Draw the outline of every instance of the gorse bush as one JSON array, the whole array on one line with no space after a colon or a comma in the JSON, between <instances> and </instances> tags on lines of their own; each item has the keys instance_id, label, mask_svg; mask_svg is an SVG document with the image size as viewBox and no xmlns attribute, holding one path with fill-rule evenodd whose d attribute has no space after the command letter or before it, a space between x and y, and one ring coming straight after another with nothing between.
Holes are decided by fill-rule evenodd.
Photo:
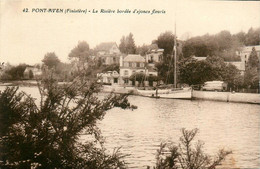
<instances>
[{"instance_id":1,"label":"gorse bush","mask_svg":"<svg viewBox=\"0 0 260 169\"><path fill-rule=\"evenodd\" d=\"M42 168L46 169L57 168L84 168L88 169L101 168L125 168L126 166L122 159L124 156L116 148L112 154L107 154L103 144L103 139L100 132L96 124L98 120L102 120L106 111L116 106L129 109L130 105L127 100L127 95L118 95L112 94L101 99L97 94L99 93L99 87L96 83L88 82L83 83L79 80L75 79L71 85L58 86L53 79L46 79L43 86L39 85L40 98L36 100L27 94L22 92L18 92L18 87L7 88L0 93L0 122L1 126L0 137L0 168ZM81 133L95 139L86 140L85 142L79 141Z\"/></svg>"},{"instance_id":2,"label":"gorse bush","mask_svg":"<svg viewBox=\"0 0 260 169\"><path fill-rule=\"evenodd\" d=\"M153 169L215 169L217 165L221 165L221 163L226 157L227 156L233 152L231 151L227 151L223 149L220 149L218 153L215 157L214 159L207 154L203 152L203 147L204 143L200 141L199 140L196 144L192 144L197 133L198 133L198 129L189 130L183 129L182 130L182 135L180 138L180 143L177 145L171 144L167 145L166 143L161 144L159 150L157 150L156 159L156 165Z\"/></svg>"}]
</instances>

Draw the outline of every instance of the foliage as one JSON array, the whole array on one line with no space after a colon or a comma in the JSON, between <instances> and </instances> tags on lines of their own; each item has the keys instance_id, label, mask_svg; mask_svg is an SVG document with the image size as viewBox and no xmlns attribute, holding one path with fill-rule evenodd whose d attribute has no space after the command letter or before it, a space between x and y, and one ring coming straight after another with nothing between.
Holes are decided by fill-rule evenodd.
<instances>
[{"instance_id":1,"label":"foliage","mask_svg":"<svg viewBox=\"0 0 260 169\"><path fill-rule=\"evenodd\" d=\"M44 59L42 61L44 64L45 65L49 68L47 69L55 69L60 62L59 58L58 58L54 52L50 52L50 53L45 54Z\"/></svg>"},{"instance_id":2,"label":"foliage","mask_svg":"<svg viewBox=\"0 0 260 169\"><path fill-rule=\"evenodd\" d=\"M119 65L117 64L111 64L113 65L109 65L103 66L102 71L102 72L113 71L117 71L119 74Z\"/></svg>"},{"instance_id":3,"label":"foliage","mask_svg":"<svg viewBox=\"0 0 260 169\"><path fill-rule=\"evenodd\" d=\"M92 60L90 56L91 56L91 51L87 42L83 41L82 42L78 42L78 45L72 49L68 56L69 56L69 60L70 58L73 62L75 68L76 66L76 71L81 72L79 71L86 70L88 66L92 64Z\"/></svg>"},{"instance_id":4,"label":"foliage","mask_svg":"<svg viewBox=\"0 0 260 169\"><path fill-rule=\"evenodd\" d=\"M142 46L138 46L136 49L136 53L142 55L140 56L145 56L149 51L149 47L151 46L143 44Z\"/></svg>"},{"instance_id":5,"label":"foliage","mask_svg":"<svg viewBox=\"0 0 260 169\"><path fill-rule=\"evenodd\" d=\"M259 89L259 69L255 68L248 67L248 69L247 67L245 72L244 79L244 85L248 88L255 89Z\"/></svg>"},{"instance_id":6,"label":"foliage","mask_svg":"<svg viewBox=\"0 0 260 169\"><path fill-rule=\"evenodd\" d=\"M248 60L248 67L253 68L258 68L259 64L259 61L256 50L255 51L255 47L253 47L249 57Z\"/></svg>"},{"instance_id":7,"label":"foliage","mask_svg":"<svg viewBox=\"0 0 260 169\"><path fill-rule=\"evenodd\" d=\"M216 55L225 58L225 60L230 61L237 61L238 57L236 57L236 55L235 51L239 51L239 48L243 46L258 45L260 42L260 28L255 29L251 28L250 28L247 34L243 32L240 32L236 34L232 35L231 35L229 31L222 31L217 34L213 35L205 34L207 35L193 37L185 41L184 45L183 46L183 56L185 57L189 57L193 55L197 56L198 57L203 57Z\"/></svg>"},{"instance_id":8,"label":"foliage","mask_svg":"<svg viewBox=\"0 0 260 169\"><path fill-rule=\"evenodd\" d=\"M10 68L6 70L1 78L1 79L10 80L19 80L23 78L24 76L24 72L26 68L26 64L20 64L17 66L10 66Z\"/></svg>"},{"instance_id":9,"label":"foliage","mask_svg":"<svg viewBox=\"0 0 260 169\"><path fill-rule=\"evenodd\" d=\"M259 45L260 43L260 28L257 28L255 29L251 27L248 31L247 35L246 33L245 41L245 45L248 46L255 45Z\"/></svg>"},{"instance_id":10,"label":"foliage","mask_svg":"<svg viewBox=\"0 0 260 169\"><path fill-rule=\"evenodd\" d=\"M146 76L144 73L135 73L130 76L129 80L134 81L143 82L145 80Z\"/></svg>"},{"instance_id":11,"label":"foliage","mask_svg":"<svg viewBox=\"0 0 260 169\"><path fill-rule=\"evenodd\" d=\"M248 88L259 89L259 73L260 75L259 60L257 54L254 47L253 47L248 60L248 64L246 66L245 77L244 81L244 85Z\"/></svg>"},{"instance_id":12,"label":"foliage","mask_svg":"<svg viewBox=\"0 0 260 169\"><path fill-rule=\"evenodd\" d=\"M169 55L172 55L173 51L174 43L175 35L173 35L173 33L169 31L167 31L159 35L156 41L153 42L157 44L159 48L164 49L164 54L163 52L164 58L164 60L168 60L168 58L165 58Z\"/></svg>"},{"instance_id":13,"label":"foliage","mask_svg":"<svg viewBox=\"0 0 260 169\"><path fill-rule=\"evenodd\" d=\"M32 70L29 70L29 79L33 79L34 78L34 74L33 74Z\"/></svg>"},{"instance_id":14,"label":"foliage","mask_svg":"<svg viewBox=\"0 0 260 169\"><path fill-rule=\"evenodd\" d=\"M231 151L225 151L224 149L220 149L218 153L214 159L208 155L209 154L204 153L203 148L204 143L202 141L198 141L195 145L191 143L195 140L194 139L198 132L198 129L189 130L183 129L182 130L182 135L180 138L180 142L177 146L173 144L168 145L164 143L160 145L160 149L157 151L156 160L156 164L155 169L179 169L177 168L184 169L214 169L216 166L221 165L221 162L224 161L227 156L233 152Z\"/></svg>"},{"instance_id":15,"label":"foliage","mask_svg":"<svg viewBox=\"0 0 260 169\"><path fill-rule=\"evenodd\" d=\"M132 33L129 33L129 35L125 37L125 36L122 37L120 41L119 50L122 52L120 53L129 54L135 54L136 52L136 48L134 40L133 35Z\"/></svg>"},{"instance_id":16,"label":"foliage","mask_svg":"<svg viewBox=\"0 0 260 169\"><path fill-rule=\"evenodd\" d=\"M159 62L161 63L156 63L155 66L157 68L158 72L158 77L166 83L169 84L173 84L174 82L174 68L172 63L170 62Z\"/></svg>"},{"instance_id":17,"label":"foliage","mask_svg":"<svg viewBox=\"0 0 260 169\"><path fill-rule=\"evenodd\" d=\"M230 87L234 88L235 87L241 86L243 82L241 80L242 78L239 71L234 65L230 64L227 65L224 61L223 58L215 56L210 56L205 59L207 60L197 61L191 57L182 59L179 64L180 80L181 83L185 83L191 85L202 84L207 81L217 80L221 80L227 82L229 86Z\"/></svg>"},{"instance_id":18,"label":"foliage","mask_svg":"<svg viewBox=\"0 0 260 169\"><path fill-rule=\"evenodd\" d=\"M206 61L196 61L195 59L191 58L187 58L180 61L179 66L180 78L179 78L181 83L185 83L190 85L201 84L209 80L214 80L214 73L213 69L210 64Z\"/></svg>"},{"instance_id":19,"label":"foliage","mask_svg":"<svg viewBox=\"0 0 260 169\"><path fill-rule=\"evenodd\" d=\"M112 155L107 154L103 144L103 140L100 131L96 125L98 121L103 119L106 111L116 106L127 108L130 106L125 95L119 95L111 94L103 99L96 96L99 91L99 86L93 82L86 82L82 83L80 79L75 79L70 85L58 86L56 82L52 79L44 79L44 86L39 86L39 91L41 95L40 100L35 100L30 96L22 92L17 93L18 88L8 88L0 93L0 115L1 133L0 145L1 149L0 154L0 168L81 168L91 169L94 168L125 168L125 163L120 159L124 157L116 148ZM87 138L84 144L80 139L81 134L84 134Z\"/></svg>"}]
</instances>

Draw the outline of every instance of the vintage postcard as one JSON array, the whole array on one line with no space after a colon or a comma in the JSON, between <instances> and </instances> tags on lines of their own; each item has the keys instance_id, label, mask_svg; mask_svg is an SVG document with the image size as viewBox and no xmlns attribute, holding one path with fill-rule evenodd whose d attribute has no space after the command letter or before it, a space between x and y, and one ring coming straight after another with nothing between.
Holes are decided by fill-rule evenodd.
<instances>
[{"instance_id":1,"label":"vintage postcard","mask_svg":"<svg viewBox=\"0 0 260 169\"><path fill-rule=\"evenodd\" d=\"M260 98L259 92L260 28L260 1L160 0L105 0L47 0L43 1L33 0L1 0L0 5L0 154L0 168L105 168L154 168L161 169L178 168L182 169L219 168L260 168L260 116L259 112Z\"/></svg>"}]
</instances>

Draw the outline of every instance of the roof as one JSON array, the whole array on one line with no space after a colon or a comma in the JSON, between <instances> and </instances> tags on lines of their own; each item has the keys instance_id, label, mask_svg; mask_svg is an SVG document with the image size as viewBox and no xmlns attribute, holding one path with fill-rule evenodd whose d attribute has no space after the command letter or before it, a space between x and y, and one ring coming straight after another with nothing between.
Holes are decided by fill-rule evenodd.
<instances>
[{"instance_id":1,"label":"roof","mask_svg":"<svg viewBox=\"0 0 260 169\"><path fill-rule=\"evenodd\" d=\"M151 52L164 52L164 49L152 49Z\"/></svg>"},{"instance_id":2,"label":"roof","mask_svg":"<svg viewBox=\"0 0 260 169\"><path fill-rule=\"evenodd\" d=\"M126 62L145 62L145 58L140 55L130 54L128 55L124 58L125 63Z\"/></svg>"},{"instance_id":3,"label":"roof","mask_svg":"<svg viewBox=\"0 0 260 169\"><path fill-rule=\"evenodd\" d=\"M112 47L112 46L116 45L117 46L116 42L104 42L96 46L96 49L99 51L109 51Z\"/></svg>"}]
</instances>

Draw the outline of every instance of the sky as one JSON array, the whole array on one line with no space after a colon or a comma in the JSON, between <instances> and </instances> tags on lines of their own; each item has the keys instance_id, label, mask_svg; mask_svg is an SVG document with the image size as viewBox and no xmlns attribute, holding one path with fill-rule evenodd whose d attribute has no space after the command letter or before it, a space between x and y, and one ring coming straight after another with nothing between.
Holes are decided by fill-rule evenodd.
<instances>
[{"instance_id":1,"label":"sky","mask_svg":"<svg viewBox=\"0 0 260 169\"><path fill-rule=\"evenodd\" d=\"M61 61L65 62L69 62L68 55L73 48L81 41L86 41L92 49L101 42L116 42L119 46L121 37L127 35L131 32L134 36L135 43L137 46L145 44L149 44L165 31L171 31L174 33L176 21L176 29L177 37L181 39L194 36L198 36L206 34L216 34L223 30L227 30L234 34L242 31L247 32L251 27L255 28L260 27L260 1L217 1L195 0L107 0L103 1L99 0L47 0L43 1L35 0L0 0L0 62L8 62L14 65L24 63L32 65L41 62L47 52L55 52ZM37 10L46 8L47 12L50 9L63 9L63 12L58 13L44 12L37 12ZM66 9L75 10L87 10L87 13L65 13ZM115 13L99 13L102 9L107 10L115 10ZM133 13L134 10L150 11L150 13L143 13L141 14ZM117 10L130 10L132 13L117 13ZM163 13L150 14L154 9ZM93 14L93 10L99 12ZM28 12L22 12L28 10Z\"/></svg>"}]
</instances>

